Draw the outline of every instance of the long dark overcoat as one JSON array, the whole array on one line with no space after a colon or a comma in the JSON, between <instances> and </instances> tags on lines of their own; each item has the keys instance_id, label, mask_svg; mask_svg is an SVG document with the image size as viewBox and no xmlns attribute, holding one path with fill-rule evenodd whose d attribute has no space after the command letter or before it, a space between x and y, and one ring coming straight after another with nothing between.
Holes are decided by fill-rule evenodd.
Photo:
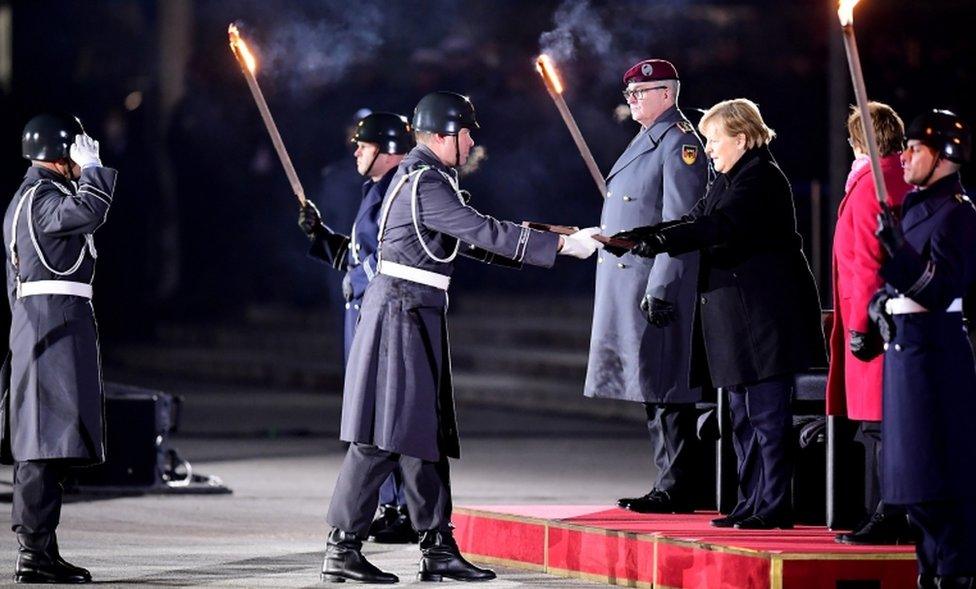
<instances>
[{"instance_id":1,"label":"long dark overcoat","mask_svg":"<svg viewBox=\"0 0 976 589\"><path fill-rule=\"evenodd\" d=\"M693 328L691 385L710 384L717 387L754 383L773 376L794 373L815 366L827 365L818 292L798 235L791 187L766 146L747 151L727 173L717 175L705 198L698 203L684 223L667 228L662 231L667 251L677 253L701 250L698 278L698 295Z\"/></svg>"},{"instance_id":2,"label":"long dark overcoat","mask_svg":"<svg viewBox=\"0 0 976 589\"><path fill-rule=\"evenodd\" d=\"M383 450L437 462L441 456L459 457L460 451L452 388L446 322L447 292L435 287L381 274L371 281L366 292L346 371L340 438L345 441L375 445ZM379 266L388 261L450 277L453 270L452 254L460 239L462 251L490 264L496 256L522 264L550 267L554 262L559 236L532 230L487 216L460 201L448 178L455 173L442 165L430 150L423 145L414 148L401 163L384 200L384 211L388 210L388 218L380 235ZM415 199L411 198L412 181L397 191L402 176L423 167L429 169L422 174Z\"/></svg>"},{"instance_id":3,"label":"long dark overcoat","mask_svg":"<svg viewBox=\"0 0 976 589\"><path fill-rule=\"evenodd\" d=\"M892 290L905 295L927 308L930 312L893 315L897 331L885 354L883 386L882 453L882 492L885 502L897 504L976 497L976 446L973 442L973 420L976 415L976 372L972 352L963 327L963 313L944 311L954 299L973 293L976 282L976 210L965 196L957 175L951 175L926 189L909 193L904 202L902 226L908 245L882 266L882 275Z\"/></svg>"},{"instance_id":4,"label":"long dark overcoat","mask_svg":"<svg viewBox=\"0 0 976 589\"><path fill-rule=\"evenodd\" d=\"M114 191L116 170L92 166L83 171L77 185L50 170L32 166L7 209L3 227L6 256L7 293L12 315L9 343L11 352L11 386L9 403L12 453L15 460L68 459L78 464L96 464L104 461L103 397L97 331L91 300L77 296L59 295L16 296L16 271L11 261L10 242L16 230L19 274L21 281L64 280L91 284L94 275L95 251L91 235L106 219ZM69 270L80 258L81 263L75 272L59 277L49 267L59 272ZM21 208L16 228L12 221L19 204Z\"/></svg>"},{"instance_id":5,"label":"long dark overcoat","mask_svg":"<svg viewBox=\"0 0 976 589\"><path fill-rule=\"evenodd\" d=\"M605 252L598 252L592 331L584 392L586 396L644 402L695 402L701 398L701 389L688 386L691 325L694 306L698 256L694 251L676 256L661 254L652 260L627 254L618 259ZM607 178L608 188L602 211L601 232L608 235L641 226L678 219L687 213L704 194L707 177L707 164L699 137L681 112L674 106L661 115L652 125L640 131L616 162ZM646 294L674 304L677 319L665 327L654 327L649 324L639 306Z\"/></svg>"}]
</instances>

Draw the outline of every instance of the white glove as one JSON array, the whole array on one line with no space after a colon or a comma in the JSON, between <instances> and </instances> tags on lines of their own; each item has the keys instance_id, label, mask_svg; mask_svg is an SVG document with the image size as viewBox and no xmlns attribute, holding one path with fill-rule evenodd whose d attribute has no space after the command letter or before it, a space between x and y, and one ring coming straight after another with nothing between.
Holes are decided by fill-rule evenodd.
<instances>
[{"instance_id":1,"label":"white glove","mask_svg":"<svg viewBox=\"0 0 976 589\"><path fill-rule=\"evenodd\" d=\"M101 162L99 156L99 143L95 140L86 134L80 134L75 136L75 142L70 146L69 151L70 158L83 169L94 166L101 166Z\"/></svg>"},{"instance_id":2,"label":"white glove","mask_svg":"<svg viewBox=\"0 0 976 589\"><path fill-rule=\"evenodd\" d=\"M585 259L591 256L598 249L602 248L604 245L592 238L601 231L599 227L588 227L580 230L570 235L562 236L563 242L558 254L572 256L581 259Z\"/></svg>"}]
</instances>

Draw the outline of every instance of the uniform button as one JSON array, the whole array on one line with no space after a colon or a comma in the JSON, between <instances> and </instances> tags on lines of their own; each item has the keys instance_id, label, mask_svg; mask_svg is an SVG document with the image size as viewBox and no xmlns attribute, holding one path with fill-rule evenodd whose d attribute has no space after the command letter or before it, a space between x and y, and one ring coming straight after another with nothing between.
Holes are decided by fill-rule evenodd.
<instances>
[{"instance_id":1,"label":"uniform button","mask_svg":"<svg viewBox=\"0 0 976 589\"><path fill-rule=\"evenodd\" d=\"M627 267L624 263L620 262L619 261L616 265L619 269L623 269Z\"/></svg>"},{"instance_id":2,"label":"uniform button","mask_svg":"<svg viewBox=\"0 0 976 589\"><path fill-rule=\"evenodd\" d=\"M610 191L608 190L606 194L606 198L610 198L612 195L612 191Z\"/></svg>"},{"instance_id":3,"label":"uniform button","mask_svg":"<svg viewBox=\"0 0 976 589\"><path fill-rule=\"evenodd\" d=\"M608 227L604 224L601 224L601 230L604 230Z\"/></svg>"},{"instance_id":4,"label":"uniform button","mask_svg":"<svg viewBox=\"0 0 976 589\"><path fill-rule=\"evenodd\" d=\"M629 202L633 200L630 196L625 195L622 200L626 202Z\"/></svg>"},{"instance_id":5,"label":"uniform button","mask_svg":"<svg viewBox=\"0 0 976 589\"><path fill-rule=\"evenodd\" d=\"M898 352L902 351L902 346L899 345L901 344L895 344L894 348L896 352Z\"/></svg>"},{"instance_id":6,"label":"uniform button","mask_svg":"<svg viewBox=\"0 0 976 589\"><path fill-rule=\"evenodd\" d=\"M603 257L599 256L598 255L597 263L603 263L604 261Z\"/></svg>"},{"instance_id":7,"label":"uniform button","mask_svg":"<svg viewBox=\"0 0 976 589\"><path fill-rule=\"evenodd\" d=\"M359 304L355 304L354 307L355 310L359 310L360 309L360 305Z\"/></svg>"},{"instance_id":8,"label":"uniform button","mask_svg":"<svg viewBox=\"0 0 976 589\"><path fill-rule=\"evenodd\" d=\"M883 348L886 352L889 348L889 343L885 342L883 345Z\"/></svg>"},{"instance_id":9,"label":"uniform button","mask_svg":"<svg viewBox=\"0 0 976 589\"><path fill-rule=\"evenodd\" d=\"M362 246L360 245L362 244L357 243L355 249L357 250L355 251L360 251Z\"/></svg>"},{"instance_id":10,"label":"uniform button","mask_svg":"<svg viewBox=\"0 0 976 589\"><path fill-rule=\"evenodd\" d=\"M707 298L704 296L702 296L700 300L701 300L701 304L703 305L707 303Z\"/></svg>"},{"instance_id":11,"label":"uniform button","mask_svg":"<svg viewBox=\"0 0 976 589\"><path fill-rule=\"evenodd\" d=\"M350 309L351 305L352 304L348 303L349 302L345 303L345 309Z\"/></svg>"}]
</instances>

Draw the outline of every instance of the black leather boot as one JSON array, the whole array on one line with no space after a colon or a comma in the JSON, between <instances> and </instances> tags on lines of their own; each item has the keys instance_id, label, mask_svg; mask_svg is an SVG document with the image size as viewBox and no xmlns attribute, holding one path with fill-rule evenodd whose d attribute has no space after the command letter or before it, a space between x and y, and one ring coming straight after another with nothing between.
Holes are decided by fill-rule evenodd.
<instances>
[{"instance_id":1,"label":"black leather boot","mask_svg":"<svg viewBox=\"0 0 976 589\"><path fill-rule=\"evenodd\" d=\"M496 578L496 574L491 570L478 567L470 563L461 555L455 540L450 532L445 532L437 530L429 530L421 534L420 541L420 547L422 555L418 577L419 581L437 582L449 579L460 581L486 581Z\"/></svg>"},{"instance_id":2,"label":"black leather boot","mask_svg":"<svg viewBox=\"0 0 976 589\"><path fill-rule=\"evenodd\" d=\"M876 512L869 517L859 528L849 533L840 534L835 537L835 541L842 544L865 545L892 545L913 543L914 539L912 530L904 513L896 514L888 514Z\"/></svg>"},{"instance_id":3,"label":"black leather boot","mask_svg":"<svg viewBox=\"0 0 976 589\"><path fill-rule=\"evenodd\" d=\"M55 533L31 534L18 533L17 537L20 544L14 578L15 583L47 583L78 584L91 582L91 576L88 570L72 565L64 560L59 553L56 537Z\"/></svg>"},{"instance_id":4,"label":"black leather boot","mask_svg":"<svg viewBox=\"0 0 976 589\"><path fill-rule=\"evenodd\" d=\"M418 542L418 535L412 527L406 505L382 505L378 516L372 523L369 534L372 539L378 543L402 544Z\"/></svg>"},{"instance_id":5,"label":"black leather boot","mask_svg":"<svg viewBox=\"0 0 976 589\"><path fill-rule=\"evenodd\" d=\"M353 534L334 528L329 534L323 566L320 577L322 581L335 582L356 581L364 583L377 584L390 584L398 582L399 578L395 575L382 571L367 561L361 552L362 542Z\"/></svg>"}]
</instances>

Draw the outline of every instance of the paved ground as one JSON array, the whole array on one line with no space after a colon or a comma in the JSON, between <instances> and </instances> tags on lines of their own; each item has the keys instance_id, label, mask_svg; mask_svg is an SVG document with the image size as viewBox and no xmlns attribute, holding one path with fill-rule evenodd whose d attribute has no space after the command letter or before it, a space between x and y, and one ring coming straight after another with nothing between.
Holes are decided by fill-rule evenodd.
<instances>
[{"instance_id":1,"label":"paved ground","mask_svg":"<svg viewBox=\"0 0 976 589\"><path fill-rule=\"evenodd\" d=\"M59 536L63 553L74 563L90 567L97 582L111 586L316 587L326 531L323 518L343 451L335 436L339 406L337 397L285 391L272 392L214 388L208 390L168 383L167 389L187 395L183 432L175 444L199 471L220 476L235 492L225 496L152 496L76 501L66 506ZM496 408L460 406L463 459L453 464L455 504L567 503L608 505L621 494L644 492L650 480L648 452L640 426L634 422L562 417ZM417 547L386 547L367 544L366 551L376 564L401 576L402 584L416 584ZM490 587L593 587L597 585L501 568L499 580ZM0 533L0 571L12 571L15 554L14 535ZM9 526L9 508L1 505L0 528ZM0 479L10 481L10 470L0 470Z\"/></svg>"}]
</instances>

